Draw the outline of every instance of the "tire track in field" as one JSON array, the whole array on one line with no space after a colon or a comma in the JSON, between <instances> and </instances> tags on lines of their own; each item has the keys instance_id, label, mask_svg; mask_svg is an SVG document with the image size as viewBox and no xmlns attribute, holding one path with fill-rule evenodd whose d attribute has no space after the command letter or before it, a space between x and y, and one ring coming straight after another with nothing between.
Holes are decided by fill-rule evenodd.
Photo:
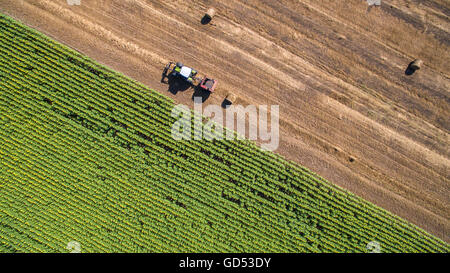
<instances>
[{"instance_id":1,"label":"tire track in field","mask_svg":"<svg viewBox=\"0 0 450 273\"><path fill-rule=\"evenodd\" d=\"M154 63L161 64L165 64L167 61L162 58L154 53L144 49L133 43L121 38L110 31L99 25L87 20L80 16L75 14L69 10L58 5L51 1L45 0L40 0L36 3L33 3L45 10L56 13L60 16L67 22L74 25L79 27L95 36L100 37L111 43L117 47L130 53L138 56L145 59L150 59Z\"/></svg>"},{"instance_id":2,"label":"tire track in field","mask_svg":"<svg viewBox=\"0 0 450 273\"><path fill-rule=\"evenodd\" d=\"M410 140L409 140L407 144L404 145L408 145L414 142ZM439 159L443 158L442 156L438 155L437 154L438 158ZM433 154L435 153L433 152L428 149L425 149L428 151L432 153ZM419 147L420 146L421 148L421 145L416 144L415 146ZM435 160L435 162L433 163L440 162L439 160ZM388 130L390 131L390 134L392 134L392 130ZM370 122L370 119L369 122L367 122L367 120L366 119L366 123L371 123ZM424 150L422 149L421 149L422 151ZM382 127L381 129L383 129ZM295 59L295 56L294 57Z\"/></svg>"},{"instance_id":3,"label":"tire track in field","mask_svg":"<svg viewBox=\"0 0 450 273\"><path fill-rule=\"evenodd\" d=\"M410 111L408 107L403 102L401 107L399 103L400 102L401 104L402 98L407 98L414 97L414 99L419 98L421 107L429 111L430 107L428 107L430 104L429 98L431 101L438 100L439 104L433 103L433 107L440 107L439 111L448 111L447 105L445 102L446 98L448 101L448 92L444 91L444 88L427 88L427 85L423 85L417 86L412 90L410 90L411 81L407 82L403 79L399 79L392 76L399 72L398 69L393 71L390 66L386 66L386 62L377 64L382 66L383 70L390 69L389 74L385 71L373 71L374 64L370 64L372 69L365 67L365 71L367 74L366 78L378 77L380 83L391 84L390 91L386 90L383 94L370 89L371 95L376 96L374 99L382 100L385 102L383 107L386 108L387 104L396 104L396 109L400 106L404 112L409 114L409 118L414 117L416 123L420 120L415 115L415 113ZM323 69L332 74L353 85L361 85L356 82L352 81L348 75L343 76L336 73L329 69ZM425 127L429 130L433 130L435 134L443 135L443 131L436 127L422 124L422 125L416 127L420 128ZM394 87L402 93L401 97L395 96L392 99L392 87ZM429 80L427 78L427 84L433 86L437 79ZM399 118L391 115L391 124L396 122L394 121ZM373 54L370 54L371 60L377 60L379 58ZM424 96L423 91L418 92L418 88L427 90L426 96ZM319 42L312 41L307 37L303 37L301 38L312 42L316 44ZM410 104L418 104L413 100L409 100ZM435 93L439 90L439 96L435 98ZM278 20L271 15L269 19ZM360 89L355 95L359 97L358 93L362 93ZM371 106L370 110L372 111L377 109ZM355 50L359 52L362 49L356 48ZM253 10L257 10L254 7L249 7ZM302 54L298 51L295 51L296 54ZM422 130L421 135L426 131ZM282 25L282 22L277 22L273 24L281 23ZM327 66L332 67L332 63ZM364 97L360 99L364 102ZM402 130L407 130L404 126ZM321 44L319 45L326 46L326 44ZM404 59L403 64L407 62ZM379 102L374 100L373 102L377 103ZM408 135L413 136L413 133ZM267 8L263 11L269 10ZM228 17L232 20L234 18ZM383 47L385 45L379 45ZM397 67L401 67L398 64ZM438 81L442 83L442 80ZM293 49L291 45L291 50ZM427 71L423 71L422 73Z\"/></svg>"}]
</instances>

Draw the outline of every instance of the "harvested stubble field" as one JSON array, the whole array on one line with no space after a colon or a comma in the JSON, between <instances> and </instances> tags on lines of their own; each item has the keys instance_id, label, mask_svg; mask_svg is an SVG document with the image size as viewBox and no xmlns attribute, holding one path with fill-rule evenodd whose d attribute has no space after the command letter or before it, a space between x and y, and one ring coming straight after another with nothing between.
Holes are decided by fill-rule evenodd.
<instances>
[{"instance_id":1,"label":"harvested stubble field","mask_svg":"<svg viewBox=\"0 0 450 273\"><path fill-rule=\"evenodd\" d=\"M449 2L442 0L420 1L382 1L382 6L368 11L365 1L303 0L198 1L82 0L82 6L68 6L65 0L52 1L44 0L5 0L0 3L0 11L9 15L104 64L113 68L160 91L167 90L167 86L160 83L161 70L167 61L181 61L209 74L220 81L220 89L205 102L220 104L227 91L239 94L239 104L280 104L281 124L281 144L278 153L309 168L334 183L404 218L446 241L450 242L449 201L449 131L450 123L449 94L450 87L449 22ZM404 72L409 62L418 57L424 60L425 66L417 73L408 77ZM167 93L178 103L192 105L192 91ZM219 13L209 25L201 25L200 20L208 6L214 6Z\"/></svg>"}]
</instances>

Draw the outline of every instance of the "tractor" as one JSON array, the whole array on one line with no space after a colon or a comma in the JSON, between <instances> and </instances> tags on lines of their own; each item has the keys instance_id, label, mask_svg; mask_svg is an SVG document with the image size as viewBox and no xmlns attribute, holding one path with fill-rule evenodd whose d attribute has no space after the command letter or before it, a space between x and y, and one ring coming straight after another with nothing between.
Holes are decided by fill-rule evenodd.
<instances>
[{"instance_id":1,"label":"tractor","mask_svg":"<svg viewBox=\"0 0 450 273\"><path fill-rule=\"evenodd\" d=\"M206 76L199 76L199 74L196 70L186 66L179 62L175 63L173 62L169 62L164 69L163 74L163 82L166 77L173 77L185 81L193 86L196 86L210 93L214 92L218 82L215 80Z\"/></svg>"}]
</instances>

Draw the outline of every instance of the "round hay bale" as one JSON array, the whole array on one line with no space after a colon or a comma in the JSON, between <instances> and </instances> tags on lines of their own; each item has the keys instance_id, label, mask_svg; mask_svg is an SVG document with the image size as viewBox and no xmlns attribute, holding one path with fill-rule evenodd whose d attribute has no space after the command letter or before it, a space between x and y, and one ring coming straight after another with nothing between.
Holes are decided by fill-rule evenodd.
<instances>
[{"instance_id":1,"label":"round hay bale","mask_svg":"<svg viewBox=\"0 0 450 273\"><path fill-rule=\"evenodd\" d=\"M216 14L216 10L213 8L209 8L206 13L205 16L206 17L210 19L211 21L212 19L215 15Z\"/></svg>"},{"instance_id":2,"label":"round hay bale","mask_svg":"<svg viewBox=\"0 0 450 273\"><path fill-rule=\"evenodd\" d=\"M413 61L410 65L411 69L418 70L420 69L423 64L423 61L419 59L417 59Z\"/></svg>"},{"instance_id":3,"label":"round hay bale","mask_svg":"<svg viewBox=\"0 0 450 273\"><path fill-rule=\"evenodd\" d=\"M232 93L228 93L226 97L226 98L229 102L233 103L237 100L237 96L236 95Z\"/></svg>"},{"instance_id":4,"label":"round hay bale","mask_svg":"<svg viewBox=\"0 0 450 273\"><path fill-rule=\"evenodd\" d=\"M342 34L337 34L337 38L340 40L346 40L347 39L346 36L345 36Z\"/></svg>"}]
</instances>

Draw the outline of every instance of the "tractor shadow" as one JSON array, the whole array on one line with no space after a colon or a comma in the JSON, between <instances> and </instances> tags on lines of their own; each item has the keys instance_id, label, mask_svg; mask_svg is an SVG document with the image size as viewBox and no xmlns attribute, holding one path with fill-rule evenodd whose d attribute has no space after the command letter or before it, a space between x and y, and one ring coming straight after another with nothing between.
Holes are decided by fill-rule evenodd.
<instances>
[{"instance_id":1,"label":"tractor shadow","mask_svg":"<svg viewBox=\"0 0 450 273\"><path fill-rule=\"evenodd\" d=\"M182 92L188 90L192 85L186 81L178 77L173 76L171 75L167 76L167 77L163 75L161 81L163 83L169 84L168 85L168 91L174 95L175 95L179 92Z\"/></svg>"},{"instance_id":2,"label":"tractor shadow","mask_svg":"<svg viewBox=\"0 0 450 273\"><path fill-rule=\"evenodd\" d=\"M411 65L414 63L413 62L409 63L409 64L405 71L405 75L409 76L414 74L416 70L411 67Z\"/></svg>"},{"instance_id":3,"label":"tractor shadow","mask_svg":"<svg viewBox=\"0 0 450 273\"><path fill-rule=\"evenodd\" d=\"M194 87L194 92L192 96L192 100L195 101L195 98L199 98L201 99L201 103L203 103L208 99L211 94L211 92L205 90L197 86Z\"/></svg>"},{"instance_id":4,"label":"tractor shadow","mask_svg":"<svg viewBox=\"0 0 450 273\"><path fill-rule=\"evenodd\" d=\"M210 23L211 22L211 18L209 16L205 15L201 20L201 24L204 25L206 25Z\"/></svg>"}]
</instances>

